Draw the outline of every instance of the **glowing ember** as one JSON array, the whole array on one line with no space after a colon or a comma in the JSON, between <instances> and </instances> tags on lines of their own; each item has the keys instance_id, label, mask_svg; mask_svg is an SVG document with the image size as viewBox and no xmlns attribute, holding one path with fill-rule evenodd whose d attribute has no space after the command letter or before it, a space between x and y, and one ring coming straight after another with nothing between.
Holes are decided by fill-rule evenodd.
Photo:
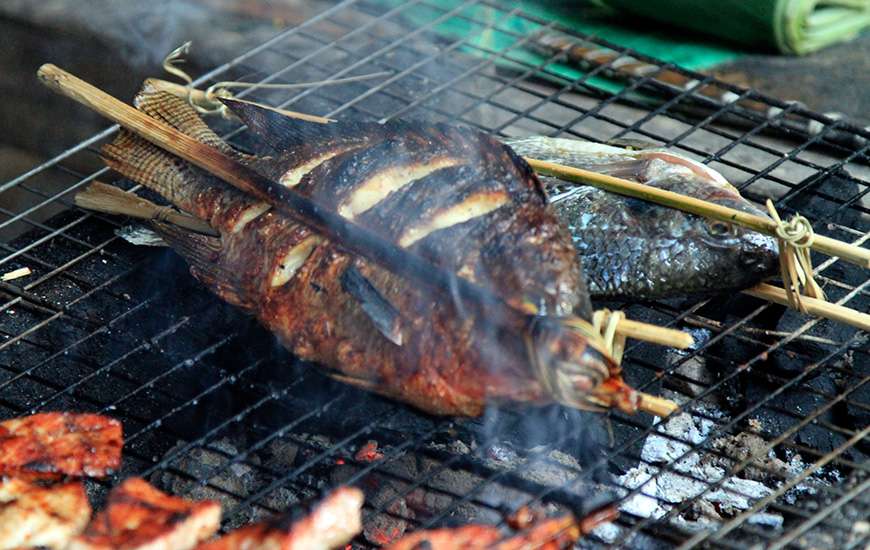
<instances>
[{"instance_id":1,"label":"glowing ember","mask_svg":"<svg viewBox=\"0 0 870 550\"><path fill-rule=\"evenodd\" d=\"M372 462L383 459L384 457L383 453L379 452L378 447L378 443L374 440L370 440L359 449L355 456L355 460L362 462Z\"/></svg>"}]
</instances>

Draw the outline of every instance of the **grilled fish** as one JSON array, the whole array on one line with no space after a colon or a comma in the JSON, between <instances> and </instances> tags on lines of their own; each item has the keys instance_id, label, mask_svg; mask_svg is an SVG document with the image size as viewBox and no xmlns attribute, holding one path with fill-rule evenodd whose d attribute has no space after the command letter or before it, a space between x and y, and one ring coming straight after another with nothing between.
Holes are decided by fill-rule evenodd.
<instances>
[{"instance_id":1,"label":"grilled fish","mask_svg":"<svg viewBox=\"0 0 870 550\"><path fill-rule=\"evenodd\" d=\"M213 535L219 527L221 512L220 504L215 501L190 501L163 493L141 478L130 478L110 492L105 509L96 515L82 533L71 541L66 550L189 550L201 541Z\"/></svg>"},{"instance_id":2,"label":"grilled fish","mask_svg":"<svg viewBox=\"0 0 870 550\"><path fill-rule=\"evenodd\" d=\"M41 478L54 478L62 476L76 476L103 477L115 471L120 466L122 441L122 426L117 420L100 415L51 412L16 418L0 422L0 474Z\"/></svg>"},{"instance_id":3,"label":"grilled fish","mask_svg":"<svg viewBox=\"0 0 870 550\"><path fill-rule=\"evenodd\" d=\"M302 514L296 509L278 518L245 526L215 540L209 541L197 546L196 550L325 550L343 547L356 535L362 531L361 512L364 497L359 489L351 487L340 487L312 507L310 511Z\"/></svg>"},{"instance_id":4,"label":"grilled fish","mask_svg":"<svg viewBox=\"0 0 870 550\"><path fill-rule=\"evenodd\" d=\"M82 531L90 518L91 510L83 483L77 480L46 487L20 479L11 478L0 480L0 550L9 550L23 548L41 547L64 550L72 537Z\"/></svg>"},{"instance_id":5,"label":"grilled fish","mask_svg":"<svg viewBox=\"0 0 870 550\"><path fill-rule=\"evenodd\" d=\"M319 124L289 118L261 106L227 99L226 103L273 152L267 156L243 155L222 141L182 99L146 86L134 102L137 108L287 186L441 267L489 289L512 306L539 313L527 339L495 329L492 320L459 304L440 299L372 263L352 255L292 219L126 131L102 150L109 167L157 192L183 210L210 223L221 235L217 238L188 232L161 223L156 226L166 241L190 263L192 274L225 300L252 313L296 355L324 366L333 377L408 403L433 414L479 415L489 400L510 400L539 403L557 401L578 406L615 406L630 412L637 410L639 395L622 383L617 366L576 324L561 322L565 316L591 317L591 308L569 232L558 221L535 174L510 149L485 134L454 126L404 122Z\"/></svg>"},{"instance_id":6,"label":"grilled fish","mask_svg":"<svg viewBox=\"0 0 870 550\"><path fill-rule=\"evenodd\" d=\"M748 229L587 186L575 186L553 196L552 202L560 218L568 225L581 261L588 288L593 297L630 299L712 294L747 288L776 273L778 262L777 240ZM583 141L536 136L505 141L520 155L620 177L705 200L759 216L767 216L741 196L719 173L700 163L662 149L641 150L637 151ZM541 177L553 189L565 188L565 182L554 178Z\"/></svg>"}]
</instances>

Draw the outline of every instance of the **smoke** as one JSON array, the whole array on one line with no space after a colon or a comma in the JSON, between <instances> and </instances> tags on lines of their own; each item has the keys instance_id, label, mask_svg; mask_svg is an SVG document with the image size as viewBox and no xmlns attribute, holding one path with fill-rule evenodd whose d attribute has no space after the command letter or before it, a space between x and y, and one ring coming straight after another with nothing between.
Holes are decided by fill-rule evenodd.
<instances>
[{"instance_id":1,"label":"smoke","mask_svg":"<svg viewBox=\"0 0 870 550\"><path fill-rule=\"evenodd\" d=\"M123 0L96 0L76 3L75 9L58 9L55 2L32 2L28 0L5 0L0 7L0 12L47 27L85 35L116 51L134 68L148 68L159 67L164 57L181 43L189 40L195 43L197 61L203 66L217 65L266 40L276 32L271 21L256 21L234 14L230 5L219 2L194 0L154 0L146 2L130 2Z\"/></svg>"}]
</instances>

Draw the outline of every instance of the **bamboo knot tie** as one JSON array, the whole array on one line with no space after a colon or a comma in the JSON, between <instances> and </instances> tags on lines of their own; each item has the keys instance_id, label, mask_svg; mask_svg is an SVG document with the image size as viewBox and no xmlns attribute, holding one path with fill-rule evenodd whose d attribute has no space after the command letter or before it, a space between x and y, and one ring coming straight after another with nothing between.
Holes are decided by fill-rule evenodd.
<instances>
[{"instance_id":1,"label":"bamboo knot tie","mask_svg":"<svg viewBox=\"0 0 870 550\"><path fill-rule=\"evenodd\" d=\"M219 98L233 98L233 94L222 85L228 84L224 82L216 83L195 97L196 90L193 86L193 79L187 72L179 68L177 64L183 62L185 57L189 52L192 43L188 41L169 53L163 61L162 67L168 73L178 77L186 83L187 95L187 101L196 111L203 115L214 114L219 114L224 118L231 118L226 105L219 101Z\"/></svg>"},{"instance_id":2,"label":"bamboo knot tie","mask_svg":"<svg viewBox=\"0 0 870 550\"><path fill-rule=\"evenodd\" d=\"M799 214L786 221L781 218L772 201L768 198L766 205L771 217L776 223L776 235L780 249L780 268L782 280L790 306L802 312L807 313L806 307L801 300L801 294L825 301L826 297L823 290L814 279L813 268L810 253L810 249L815 239L815 235L811 224L807 218Z\"/></svg>"},{"instance_id":3,"label":"bamboo knot tie","mask_svg":"<svg viewBox=\"0 0 870 550\"><path fill-rule=\"evenodd\" d=\"M274 83L258 82L224 81L218 82L201 91L193 86L193 79L187 72L177 66L189 52L192 43L188 41L169 53L163 61L162 67L168 73L177 77L185 82L183 88L186 92L186 100L197 112L203 115L219 114L226 119L233 119L232 111L220 99L235 99L234 95L228 88L247 89L259 89L286 90L301 89L322 86L352 83L392 75L392 71L381 71L368 74L310 82L298 83ZM332 120L306 115L301 118L314 118L318 122L328 122ZM275 109L295 116L297 113Z\"/></svg>"},{"instance_id":4,"label":"bamboo knot tie","mask_svg":"<svg viewBox=\"0 0 870 550\"><path fill-rule=\"evenodd\" d=\"M174 208L170 205L166 205L155 208L151 215L151 219L158 222L165 223L171 221L169 218L175 212Z\"/></svg>"},{"instance_id":5,"label":"bamboo knot tie","mask_svg":"<svg viewBox=\"0 0 870 550\"><path fill-rule=\"evenodd\" d=\"M617 364L621 364L623 354L626 340L626 336L617 332L618 324L626 319L625 313L621 311L614 311L607 309L594 311L592 324L595 331L601 335L606 350L612 358Z\"/></svg>"}]
</instances>

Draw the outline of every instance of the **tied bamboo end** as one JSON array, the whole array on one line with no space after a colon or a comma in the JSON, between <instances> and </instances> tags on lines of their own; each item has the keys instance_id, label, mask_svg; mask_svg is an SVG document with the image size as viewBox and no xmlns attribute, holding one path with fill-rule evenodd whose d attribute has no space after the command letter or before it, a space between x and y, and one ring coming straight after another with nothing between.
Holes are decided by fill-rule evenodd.
<instances>
[{"instance_id":1,"label":"tied bamboo end","mask_svg":"<svg viewBox=\"0 0 870 550\"><path fill-rule=\"evenodd\" d=\"M626 317L624 312L620 311L612 311L608 309L594 311L593 318L593 327L595 331L601 334L605 348L609 354L617 364L621 364L625 346L626 336L624 332L619 332L618 327L620 323L625 321Z\"/></svg>"},{"instance_id":2,"label":"tied bamboo end","mask_svg":"<svg viewBox=\"0 0 870 550\"><path fill-rule=\"evenodd\" d=\"M803 313L808 313L807 307L801 299L802 295L818 300L825 301L827 297L820 285L814 280L814 276L810 250L815 240L815 235L811 224L807 218L801 215L797 214L788 220L782 220L771 199L767 199L766 206L771 217L777 225L775 232L780 250L780 268L781 276L790 307Z\"/></svg>"},{"instance_id":3,"label":"tied bamboo end","mask_svg":"<svg viewBox=\"0 0 870 550\"><path fill-rule=\"evenodd\" d=\"M662 418L667 417L679 411L680 409L679 405L672 401L664 398L642 392L638 392L638 401L637 408L641 411Z\"/></svg>"}]
</instances>

